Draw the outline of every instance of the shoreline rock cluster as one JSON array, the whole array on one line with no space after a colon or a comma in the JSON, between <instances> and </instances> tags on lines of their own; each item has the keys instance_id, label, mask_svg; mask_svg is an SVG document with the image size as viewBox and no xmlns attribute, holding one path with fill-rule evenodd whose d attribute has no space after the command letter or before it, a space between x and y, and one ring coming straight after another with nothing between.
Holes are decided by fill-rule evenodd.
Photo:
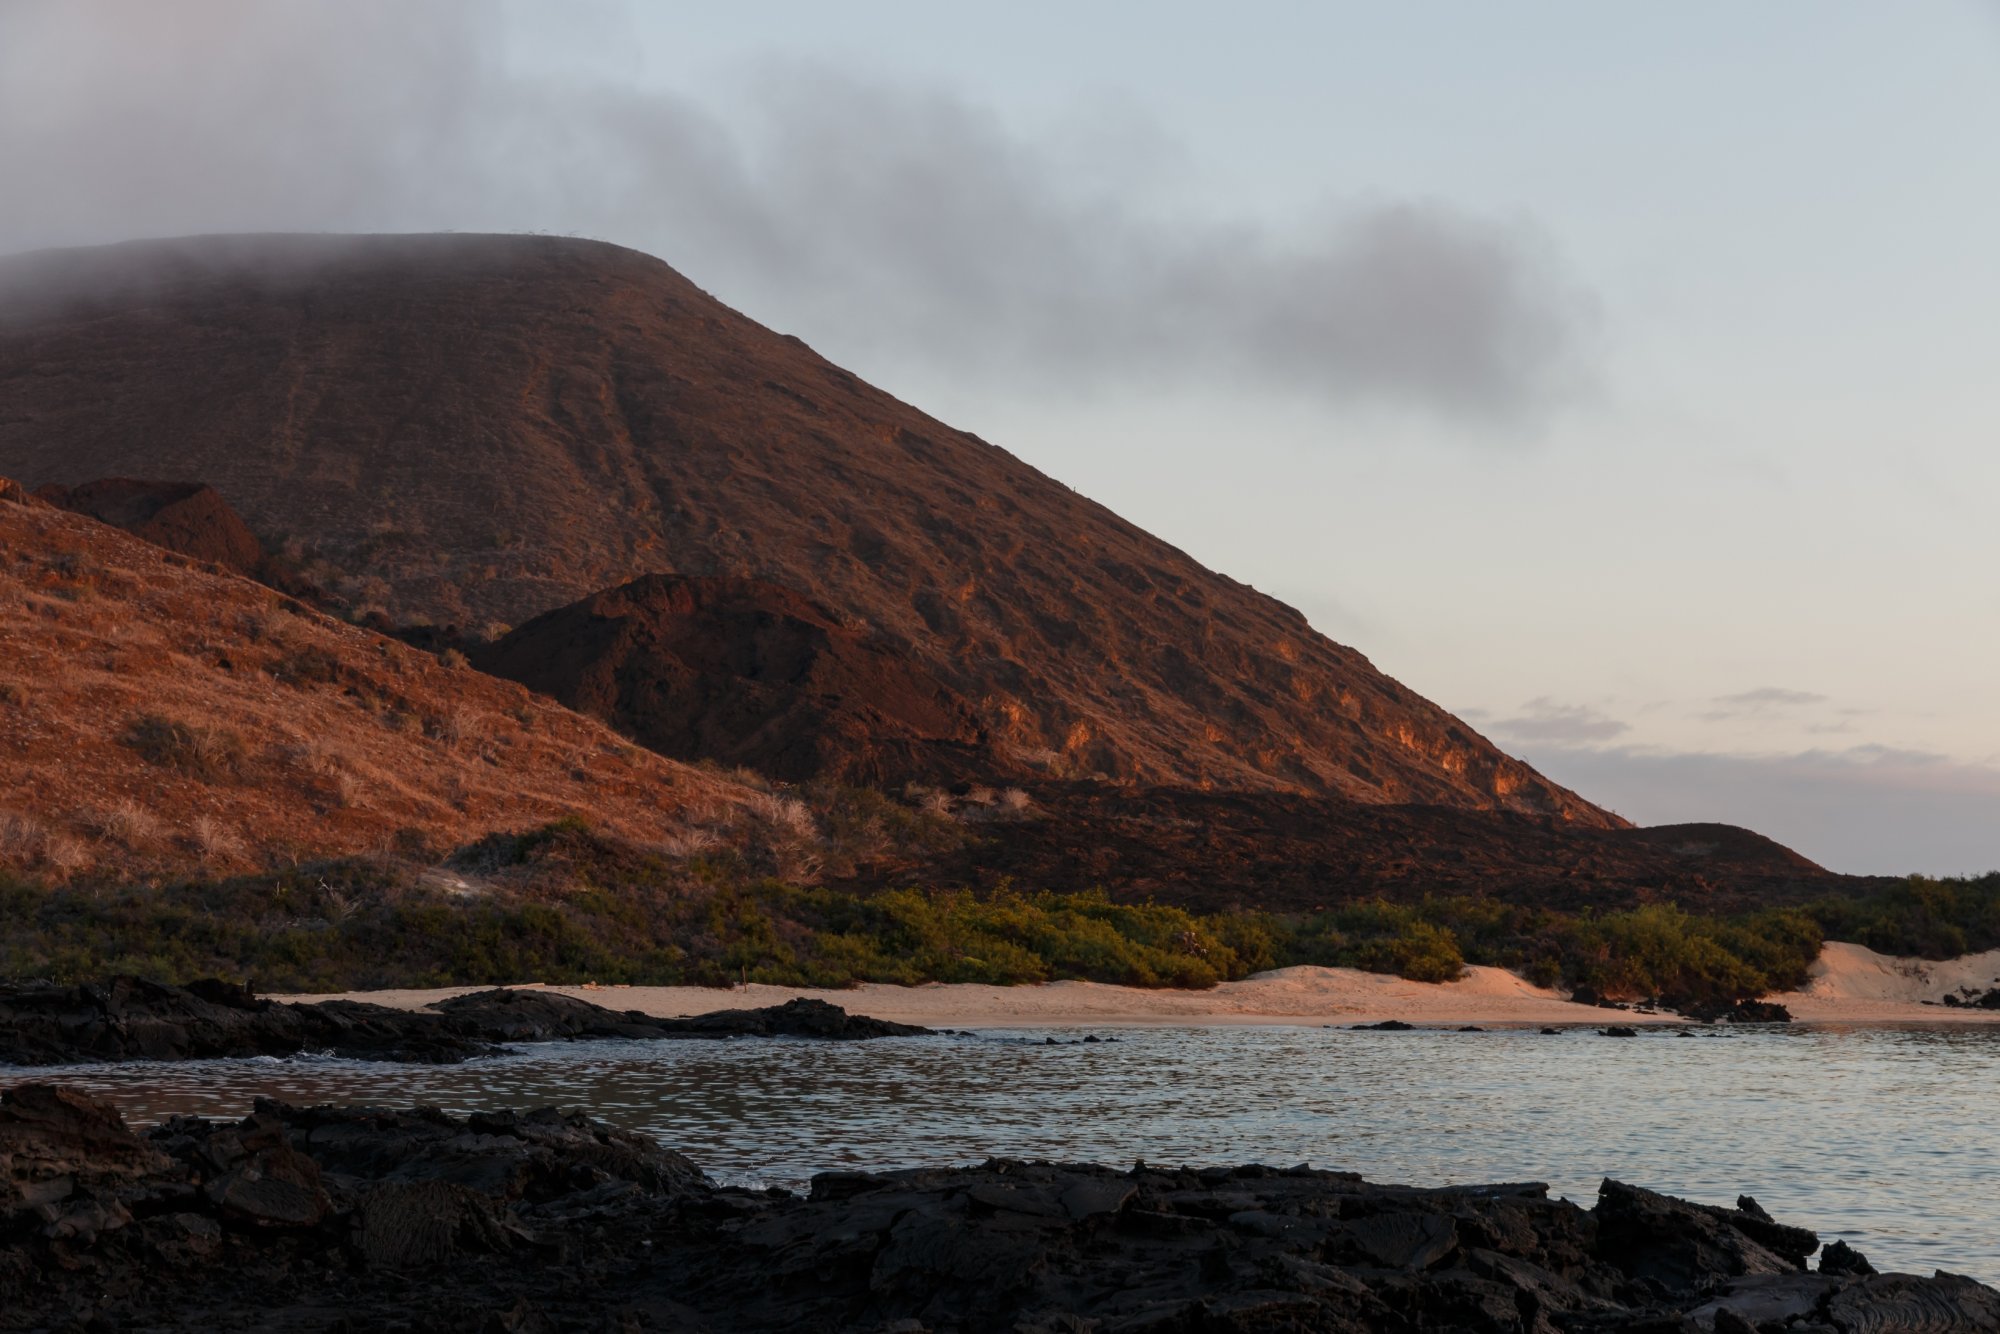
<instances>
[{"instance_id":1,"label":"shoreline rock cluster","mask_svg":"<svg viewBox=\"0 0 2000 1334\"><path fill-rule=\"evenodd\" d=\"M1682 997L1672 998L1651 997L1634 1002L1619 1001L1602 996L1593 987L1579 986L1568 997L1575 1004L1646 1014L1671 1013L1691 1021L1707 1024L1726 1022L1741 1024L1790 1024L1794 1019L1788 1008L1780 1003L1754 998L1741 998L1728 1002L1701 1002Z\"/></svg>"},{"instance_id":2,"label":"shoreline rock cluster","mask_svg":"<svg viewBox=\"0 0 2000 1334\"><path fill-rule=\"evenodd\" d=\"M175 987L126 976L71 986L48 984L0 985L0 1065L40 1066L100 1062L284 1056L313 1053L370 1060L447 1064L502 1052L506 1043L611 1039L654 1040L784 1036L839 1040L928 1035L932 1030L854 1015L825 1002L803 998L764 1009L720 1011L688 1018L657 1018L635 1011L615 1011L558 993L500 989L462 995L417 1012L357 1001L282 1003L257 996L246 986L212 979Z\"/></svg>"},{"instance_id":3,"label":"shoreline rock cluster","mask_svg":"<svg viewBox=\"0 0 2000 1334\"><path fill-rule=\"evenodd\" d=\"M239 1123L177 1118L141 1135L84 1093L41 1083L0 1094L0 1330L313 1331L398 1329L489 1334L670 1330L1012 1331L1021 1334L1129 1331L1466 1331L1470 1334L1886 1334L2000 1329L2000 1293L1963 1277L1878 1274L1852 1249L1774 1220L1746 1196L1733 1208L1696 1205L1607 1179L1589 1210L1529 1183L1425 1189L1369 1183L1352 1174L1299 1168L1129 1169L999 1160L968 1168L821 1174L806 1195L715 1186L688 1160L642 1136L555 1109L470 1115L263 1103Z\"/></svg>"}]
</instances>

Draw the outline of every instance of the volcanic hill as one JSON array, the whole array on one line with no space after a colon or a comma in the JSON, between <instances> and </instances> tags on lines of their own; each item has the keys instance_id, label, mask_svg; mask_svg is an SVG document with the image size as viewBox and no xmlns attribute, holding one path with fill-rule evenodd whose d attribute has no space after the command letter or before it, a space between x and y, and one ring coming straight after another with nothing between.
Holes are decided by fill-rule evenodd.
<instances>
[{"instance_id":1,"label":"volcanic hill","mask_svg":"<svg viewBox=\"0 0 2000 1334\"><path fill-rule=\"evenodd\" d=\"M271 550L281 550L352 611L466 627L480 640L569 605L563 618L497 647L491 665L532 679L565 662L571 699L685 754L697 725L666 717L675 701L720 701L750 729L723 739L755 762L802 763L887 716L889 742L858 767L864 777L961 765L969 777L1080 778L1514 812L1597 829L1624 823L1499 751L1464 724L1314 631L1295 610L1212 571L988 443L939 423L721 304L655 258L601 243L538 236L212 237L20 256L0 262L0 469L39 486L122 476L184 478L213 485ZM762 658L726 638L753 622L767 628ZM621 608L625 629L590 628L608 599ZM869 665L894 662L900 675L864 682Z\"/></svg>"},{"instance_id":2,"label":"volcanic hill","mask_svg":"<svg viewBox=\"0 0 2000 1334\"><path fill-rule=\"evenodd\" d=\"M0 818L0 866L63 880L103 865L119 878L230 872L313 858L386 850L430 858L491 832L513 832L572 815L623 838L654 843L696 822L727 818L745 795L730 782L659 757L527 690L335 620L212 563L196 561L28 496L18 484L0 479Z\"/></svg>"}]
</instances>

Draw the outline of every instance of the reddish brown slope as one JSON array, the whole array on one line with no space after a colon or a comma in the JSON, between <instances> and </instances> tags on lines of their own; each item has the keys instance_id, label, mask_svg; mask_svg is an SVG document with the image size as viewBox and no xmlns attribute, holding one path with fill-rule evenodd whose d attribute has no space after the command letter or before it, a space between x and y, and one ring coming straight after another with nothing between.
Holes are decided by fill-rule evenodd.
<instances>
[{"instance_id":1,"label":"reddish brown slope","mask_svg":"<svg viewBox=\"0 0 2000 1334\"><path fill-rule=\"evenodd\" d=\"M511 624L652 571L765 580L837 610L856 629L903 645L921 670L970 702L1003 770L1235 788L1294 788L1368 802L1425 802L1546 814L1596 827L1619 822L1494 748L1462 723L1313 631L1294 610L1208 569L987 443L938 423L720 304L655 259L605 244L551 238L446 236L401 238L217 238L18 257L0 265L0 466L43 484L119 474L194 477L213 484L267 541L290 538L351 576L333 590L406 618Z\"/></svg>"},{"instance_id":2,"label":"reddish brown slope","mask_svg":"<svg viewBox=\"0 0 2000 1334\"><path fill-rule=\"evenodd\" d=\"M65 877L104 864L122 877L235 870L343 853L452 847L494 830L521 830L572 813L623 837L649 843L679 831L687 819L725 817L744 794L730 784L647 752L527 690L329 619L258 584L162 550L104 524L30 499L14 483L0 481L0 837L0 866Z\"/></svg>"}]
</instances>

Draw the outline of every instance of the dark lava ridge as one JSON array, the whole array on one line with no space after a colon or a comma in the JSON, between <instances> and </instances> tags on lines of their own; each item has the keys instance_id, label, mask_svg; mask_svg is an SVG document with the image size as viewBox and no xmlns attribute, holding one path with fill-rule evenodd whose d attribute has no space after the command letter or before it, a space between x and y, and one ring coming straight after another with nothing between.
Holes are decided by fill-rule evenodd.
<instances>
[{"instance_id":1,"label":"dark lava ridge","mask_svg":"<svg viewBox=\"0 0 2000 1334\"><path fill-rule=\"evenodd\" d=\"M0 1064L37 1065L321 1054L365 1060L448 1063L500 1052L504 1043L605 1039L723 1039L741 1037L795 1037L840 1040L925 1035L931 1030L853 1015L824 1001L797 999L780 1006L671 1019L609 1009L554 992L497 989L458 996L420 1012L355 1001L283 1003L255 996L247 987L211 979L176 988L127 976L70 986L34 985L0 986Z\"/></svg>"}]
</instances>

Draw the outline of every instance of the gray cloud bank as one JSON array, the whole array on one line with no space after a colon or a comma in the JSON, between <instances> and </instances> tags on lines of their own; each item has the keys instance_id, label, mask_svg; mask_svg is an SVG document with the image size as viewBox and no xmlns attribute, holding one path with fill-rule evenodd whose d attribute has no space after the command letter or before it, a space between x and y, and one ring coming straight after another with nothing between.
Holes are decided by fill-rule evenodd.
<instances>
[{"instance_id":1,"label":"gray cloud bank","mask_svg":"<svg viewBox=\"0 0 2000 1334\"><path fill-rule=\"evenodd\" d=\"M796 68L752 85L729 115L669 92L525 72L508 52L534 43L521 23L560 19L466 0L400 4L19 0L0 9L0 251L221 230L540 230L593 235L654 252L726 298L841 355L911 362L977 381L1067 390L1183 387L1278 393L1324 403L1401 406L1505 425L1531 420L1580 383L1587 306L1533 234L1429 201L1386 201L1290 220L1197 218L1145 184L1171 158L1107 127L1040 142L957 97Z\"/></svg>"},{"instance_id":2,"label":"gray cloud bank","mask_svg":"<svg viewBox=\"0 0 2000 1334\"><path fill-rule=\"evenodd\" d=\"M1750 690L1716 697L1710 701L1713 707L1697 715L1704 721L1724 721L1750 717L1771 717L1794 712L1830 702L1827 696L1811 692L1781 687L1761 687ZM1813 730L1835 730L1828 728L1817 728Z\"/></svg>"},{"instance_id":3,"label":"gray cloud bank","mask_svg":"<svg viewBox=\"0 0 2000 1334\"><path fill-rule=\"evenodd\" d=\"M1749 826L1834 870L1858 874L1977 874L2000 869L2000 770L1919 752L1876 746L1764 756L1667 752L1641 748L1526 743L1522 755L1550 777L1644 825L1713 821Z\"/></svg>"},{"instance_id":4,"label":"gray cloud bank","mask_svg":"<svg viewBox=\"0 0 2000 1334\"><path fill-rule=\"evenodd\" d=\"M1781 687L1761 687L1714 698L1714 704L1754 710L1805 706L1827 702L1828 697L1816 693Z\"/></svg>"},{"instance_id":5,"label":"gray cloud bank","mask_svg":"<svg viewBox=\"0 0 2000 1334\"><path fill-rule=\"evenodd\" d=\"M1630 730L1629 725L1588 705L1564 704L1545 696L1528 701L1514 717L1489 719L1481 713L1476 719L1486 730L1499 737L1516 741L1561 744L1576 744L1607 741ZM1474 711L1466 711L1466 717L1474 719Z\"/></svg>"}]
</instances>

